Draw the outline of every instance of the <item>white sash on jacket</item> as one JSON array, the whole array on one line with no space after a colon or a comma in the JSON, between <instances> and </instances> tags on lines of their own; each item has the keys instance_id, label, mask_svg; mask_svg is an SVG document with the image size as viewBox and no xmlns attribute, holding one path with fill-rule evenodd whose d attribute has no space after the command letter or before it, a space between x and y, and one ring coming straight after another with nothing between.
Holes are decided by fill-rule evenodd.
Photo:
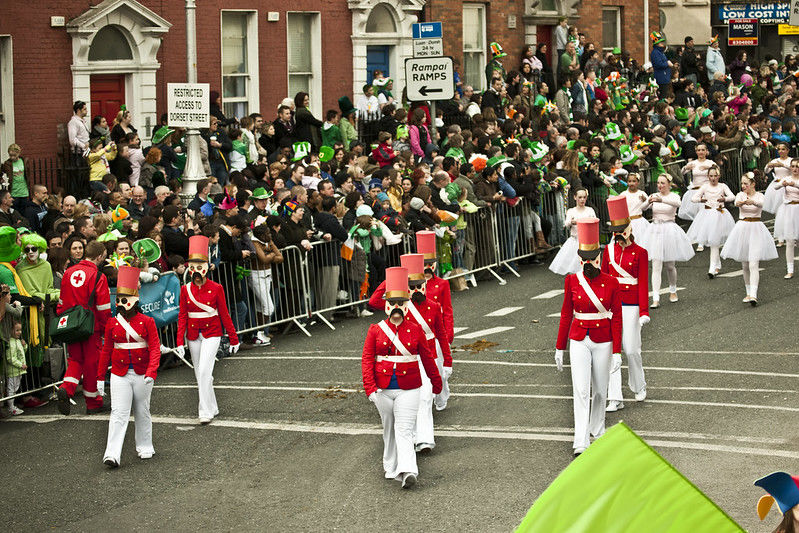
<instances>
[{"instance_id":1,"label":"white sash on jacket","mask_svg":"<svg viewBox=\"0 0 799 533\"><path fill-rule=\"evenodd\" d=\"M135 331L125 318L118 314L116 317L117 321L123 328L127 334L134 342L130 343L115 343L115 347L121 349L133 349L146 348L148 343Z\"/></svg>"},{"instance_id":2,"label":"white sash on jacket","mask_svg":"<svg viewBox=\"0 0 799 533\"><path fill-rule=\"evenodd\" d=\"M586 294L598 311L597 313L583 313L575 312L574 314L575 318L582 319L610 319L613 315L602 303L593 290L587 281L583 272L578 272L576 275L578 281Z\"/></svg>"},{"instance_id":3,"label":"white sash on jacket","mask_svg":"<svg viewBox=\"0 0 799 533\"><path fill-rule=\"evenodd\" d=\"M425 338L429 341L436 337L427 323L413 303L409 301L408 306L409 310L413 316L422 328L425 334Z\"/></svg>"},{"instance_id":4,"label":"white sash on jacket","mask_svg":"<svg viewBox=\"0 0 799 533\"><path fill-rule=\"evenodd\" d=\"M203 310L202 312L188 312L189 318L210 318L218 315L218 311L214 308L205 304L198 302L195 298L192 293L191 287L192 283L186 284L188 298L199 308Z\"/></svg>"},{"instance_id":5,"label":"white sash on jacket","mask_svg":"<svg viewBox=\"0 0 799 533\"><path fill-rule=\"evenodd\" d=\"M408 350L399 339L398 333L392 332L387 323L387 319L378 323L378 325L381 329L389 338L394 346L402 356L406 358L408 362L413 362L417 360L417 357ZM405 361L398 361L401 362L407 362Z\"/></svg>"},{"instance_id":6,"label":"white sash on jacket","mask_svg":"<svg viewBox=\"0 0 799 533\"><path fill-rule=\"evenodd\" d=\"M616 243L615 236L607 248L609 261L610 263L620 276L616 278L621 284L630 285L637 285L639 281L619 265L615 260L615 245Z\"/></svg>"}]
</instances>

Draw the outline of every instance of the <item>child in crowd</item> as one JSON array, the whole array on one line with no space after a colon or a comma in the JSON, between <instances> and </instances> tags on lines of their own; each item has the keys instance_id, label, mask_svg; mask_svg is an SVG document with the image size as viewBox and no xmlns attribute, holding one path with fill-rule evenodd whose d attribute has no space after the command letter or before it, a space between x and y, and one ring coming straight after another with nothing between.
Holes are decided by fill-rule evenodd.
<instances>
[{"instance_id":1,"label":"child in crowd","mask_svg":"<svg viewBox=\"0 0 799 533\"><path fill-rule=\"evenodd\" d=\"M307 190L318 190L318 184L322 181L320 176L318 167L312 165L307 167L302 177L302 186Z\"/></svg>"},{"instance_id":2,"label":"child in crowd","mask_svg":"<svg viewBox=\"0 0 799 533\"><path fill-rule=\"evenodd\" d=\"M392 208L391 202L388 194L384 192L377 193L377 201L380 202L380 220L394 233L403 232L405 228L403 221L398 212Z\"/></svg>"},{"instance_id":3,"label":"child in crowd","mask_svg":"<svg viewBox=\"0 0 799 533\"><path fill-rule=\"evenodd\" d=\"M186 269L185 265L185 261L183 257L176 254L172 254L167 257L167 262L170 269L178 278L178 279L183 280Z\"/></svg>"},{"instance_id":4,"label":"child in crowd","mask_svg":"<svg viewBox=\"0 0 799 533\"><path fill-rule=\"evenodd\" d=\"M113 160L117 155L117 148L115 143L111 142L107 146L103 146L103 137L96 137L90 141L90 152L87 157L88 163L90 167L90 184L92 191L100 191L108 193L109 191L102 182L103 177L110 173L110 166L109 161Z\"/></svg>"},{"instance_id":5,"label":"child in crowd","mask_svg":"<svg viewBox=\"0 0 799 533\"><path fill-rule=\"evenodd\" d=\"M340 118L339 113L335 110L331 109L326 112L325 121L323 124L321 132L322 140L322 144L325 146L333 147L338 143L343 143L341 132L338 125Z\"/></svg>"},{"instance_id":6,"label":"child in crowd","mask_svg":"<svg viewBox=\"0 0 799 533\"><path fill-rule=\"evenodd\" d=\"M444 156L448 157L452 157L457 160L461 164L468 163L462 148L463 144L463 136L459 133L455 133L450 137L449 142L449 148Z\"/></svg>"},{"instance_id":7,"label":"child in crowd","mask_svg":"<svg viewBox=\"0 0 799 533\"><path fill-rule=\"evenodd\" d=\"M378 164L382 168L392 165L395 158L396 158L396 154L392 146L392 134L388 132L380 132L378 136L378 145L372 152L372 157Z\"/></svg>"},{"instance_id":8,"label":"child in crowd","mask_svg":"<svg viewBox=\"0 0 799 533\"><path fill-rule=\"evenodd\" d=\"M25 356L26 343L22 338L22 323L15 321L11 330L11 334L6 351L6 362L5 367L7 379L7 392L8 396L13 396L19 390L21 382L21 377L27 373L27 368ZM12 415L19 415L23 414L23 410L15 406L13 399L8 399L7 404L9 410Z\"/></svg>"},{"instance_id":9,"label":"child in crowd","mask_svg":"<svg viewBox=\"0 0 799 533\"><path fill-rule=\"evenodd\" d=\"M241 171L245 169L247 165L247 159L248 149L246 144L242 139L242 130L237 128L232 130L231 129L229 136L232 142L233 150L229 153L230 161L230 171Z\"/></svg>"}]
</instances>

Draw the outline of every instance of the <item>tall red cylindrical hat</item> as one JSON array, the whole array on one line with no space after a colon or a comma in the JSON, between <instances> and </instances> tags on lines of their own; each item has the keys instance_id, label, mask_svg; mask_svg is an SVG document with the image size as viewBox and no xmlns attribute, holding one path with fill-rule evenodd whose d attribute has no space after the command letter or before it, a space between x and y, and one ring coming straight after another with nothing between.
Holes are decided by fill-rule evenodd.
<instances>
[{"instance_id":1,"label":"tall red cylindrical hat","mask_svg":"<svg viewBox=\"0 0 799 533\"><path fill-rule=\"evenodd\" d=\"M622 231L630 224L629 211L626 199L624 196L615 196L607 198L607 205L610 223L610 229L613 231Z\"/></svg>"},{"instance_id":2,"label":"tall red cylindrical hat","mask_svg":"<svg viewBox=\"0 0 799 533\"><path fill-rule=\"evenodd\" d=\"M138 296L139 277L140 269L132 266L124 265L119 267L117 281L117 296Z\"/></svg>"},{"instance_id":3,"label":"tall red cylindrical hat","mask_svg":"<svg viewBox=\"0 0 799 533\"><path fill-rule=\"evenodd\" d=\"M414 286L419 285L425 281L424 270L424 255L420 253L414 254L405 254L400 256L401 267L408 269L408 273L409 285Z\"/></svg>"},{"instance_id":4,"label":"tall red cylindrical hat","mask_svg":"<svg viewBox=\"0 0 799 533\"><path fill-rule=\"evenodd\" d=\"M386 291L384 297L387 300L408 300L410 296L408 281L408 269L403 267L392 267L386 269Z\"/></svg>"},{"instance_id":5,"label":"tall red cylindrical hat","mask_svg":"<svg viewBox=\"0 0 799 533\"><path fill-rule=\"evenodd\" d=\"M577 221L578 239L578 255L584 259L594 259L600 250L599 237L599 219L595 218L584 218Z\"/></svg>"},{"instance_id":6,"label":"tall red cylindrical hat","mask_svg":"<svg viewBox=\"0 0 799 533\"><path fill-rule=\"evenodd\" d=\"M431 263L437 261L436 238L436 234L432 231L420 231L416 233L416 241L417 253L423 254L425 263Z\"/></svg>"},{"instance_id":7,"label":"tall red cylindrical hat","mask_svg":"<svg viewBox=\"0 0 799 533\"><path fill-rule=\"evenodd\" d=\"M189 254L187 259L188 261L203 262L209 262L209 238L201 235L197 235L189 238Z\"/></svg>"}]
</instances>

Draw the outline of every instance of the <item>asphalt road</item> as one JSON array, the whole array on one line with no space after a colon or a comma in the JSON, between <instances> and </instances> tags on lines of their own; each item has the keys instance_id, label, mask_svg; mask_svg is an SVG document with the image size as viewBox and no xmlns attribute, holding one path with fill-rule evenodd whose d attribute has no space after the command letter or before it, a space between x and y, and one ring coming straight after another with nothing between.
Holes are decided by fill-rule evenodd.
<instances>
[{"instance_id":1,"label":"asphalt road","mask_svg":"<svg viewBox=\"0 0 799 533\"><path fill-rule=\"evenodd\" d=\"M456 351L453 394L446 412L436 413L437 449L419 460L420 482L409 492L382 478L379 416L361 391L359 353L369 319L342 321L333 332L323 325L312 326L312 339L298 333L277 338L272 348L251 351L223 360L214 371L221 416L207 427L197 425L195 378L187 366L160 374L152 398L156 455L148 462L136 458L131 423L119 470L109 470L101 463L108 426L104 417L60 416L52 404L0 424L0 457L4 481L0 485L0 521L8 531L200 529L279 531L381 530L509 531L517 525L536 498L572 459L570 372L556 373L553 357L558 313L563 279L540 266L522 266L520 279L506 274L506 286L489 280L454 297L458 347L484 339L497 344L479 352ZM607 415L608 425L623 420L748 531L772 531L779 518L774 510L764 524L758 521L754 506L763 491L751 484L757 477L776 470L799 473L799 434L794 423L799 412L799 346L795 339L799 279L785 281L783 259L762 265L759 308L740 303L744 293L741 275L707 280L708 251L678 267L680 301L652 311L652 322L644 328L644 358L649 395L645 403L627 401L625 410ZM740 265L725 260L722 273L737 271ZM73 412L84 412L81 399Z\"/></svg>"}]
</instances>

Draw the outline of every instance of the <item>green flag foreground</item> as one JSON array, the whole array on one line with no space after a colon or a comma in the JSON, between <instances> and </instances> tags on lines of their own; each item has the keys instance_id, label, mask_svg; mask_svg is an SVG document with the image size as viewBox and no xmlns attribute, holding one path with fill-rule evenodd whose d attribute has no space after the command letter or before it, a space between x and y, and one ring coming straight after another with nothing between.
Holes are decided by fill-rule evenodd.
<instances>
[{"instance_id":1,"label":"green flag foreground","mask_svg":"<svg viewBox=\"0 0 799 533\"><path fill-rule=\"evenodd\" d=\"M716 533L744 531L721 509L623 423L618 423L597 440L565 469L537 499L516 531L556 533L565 532L664 532L685 533L712 532Z\"/></svg>"}]
</instances>

